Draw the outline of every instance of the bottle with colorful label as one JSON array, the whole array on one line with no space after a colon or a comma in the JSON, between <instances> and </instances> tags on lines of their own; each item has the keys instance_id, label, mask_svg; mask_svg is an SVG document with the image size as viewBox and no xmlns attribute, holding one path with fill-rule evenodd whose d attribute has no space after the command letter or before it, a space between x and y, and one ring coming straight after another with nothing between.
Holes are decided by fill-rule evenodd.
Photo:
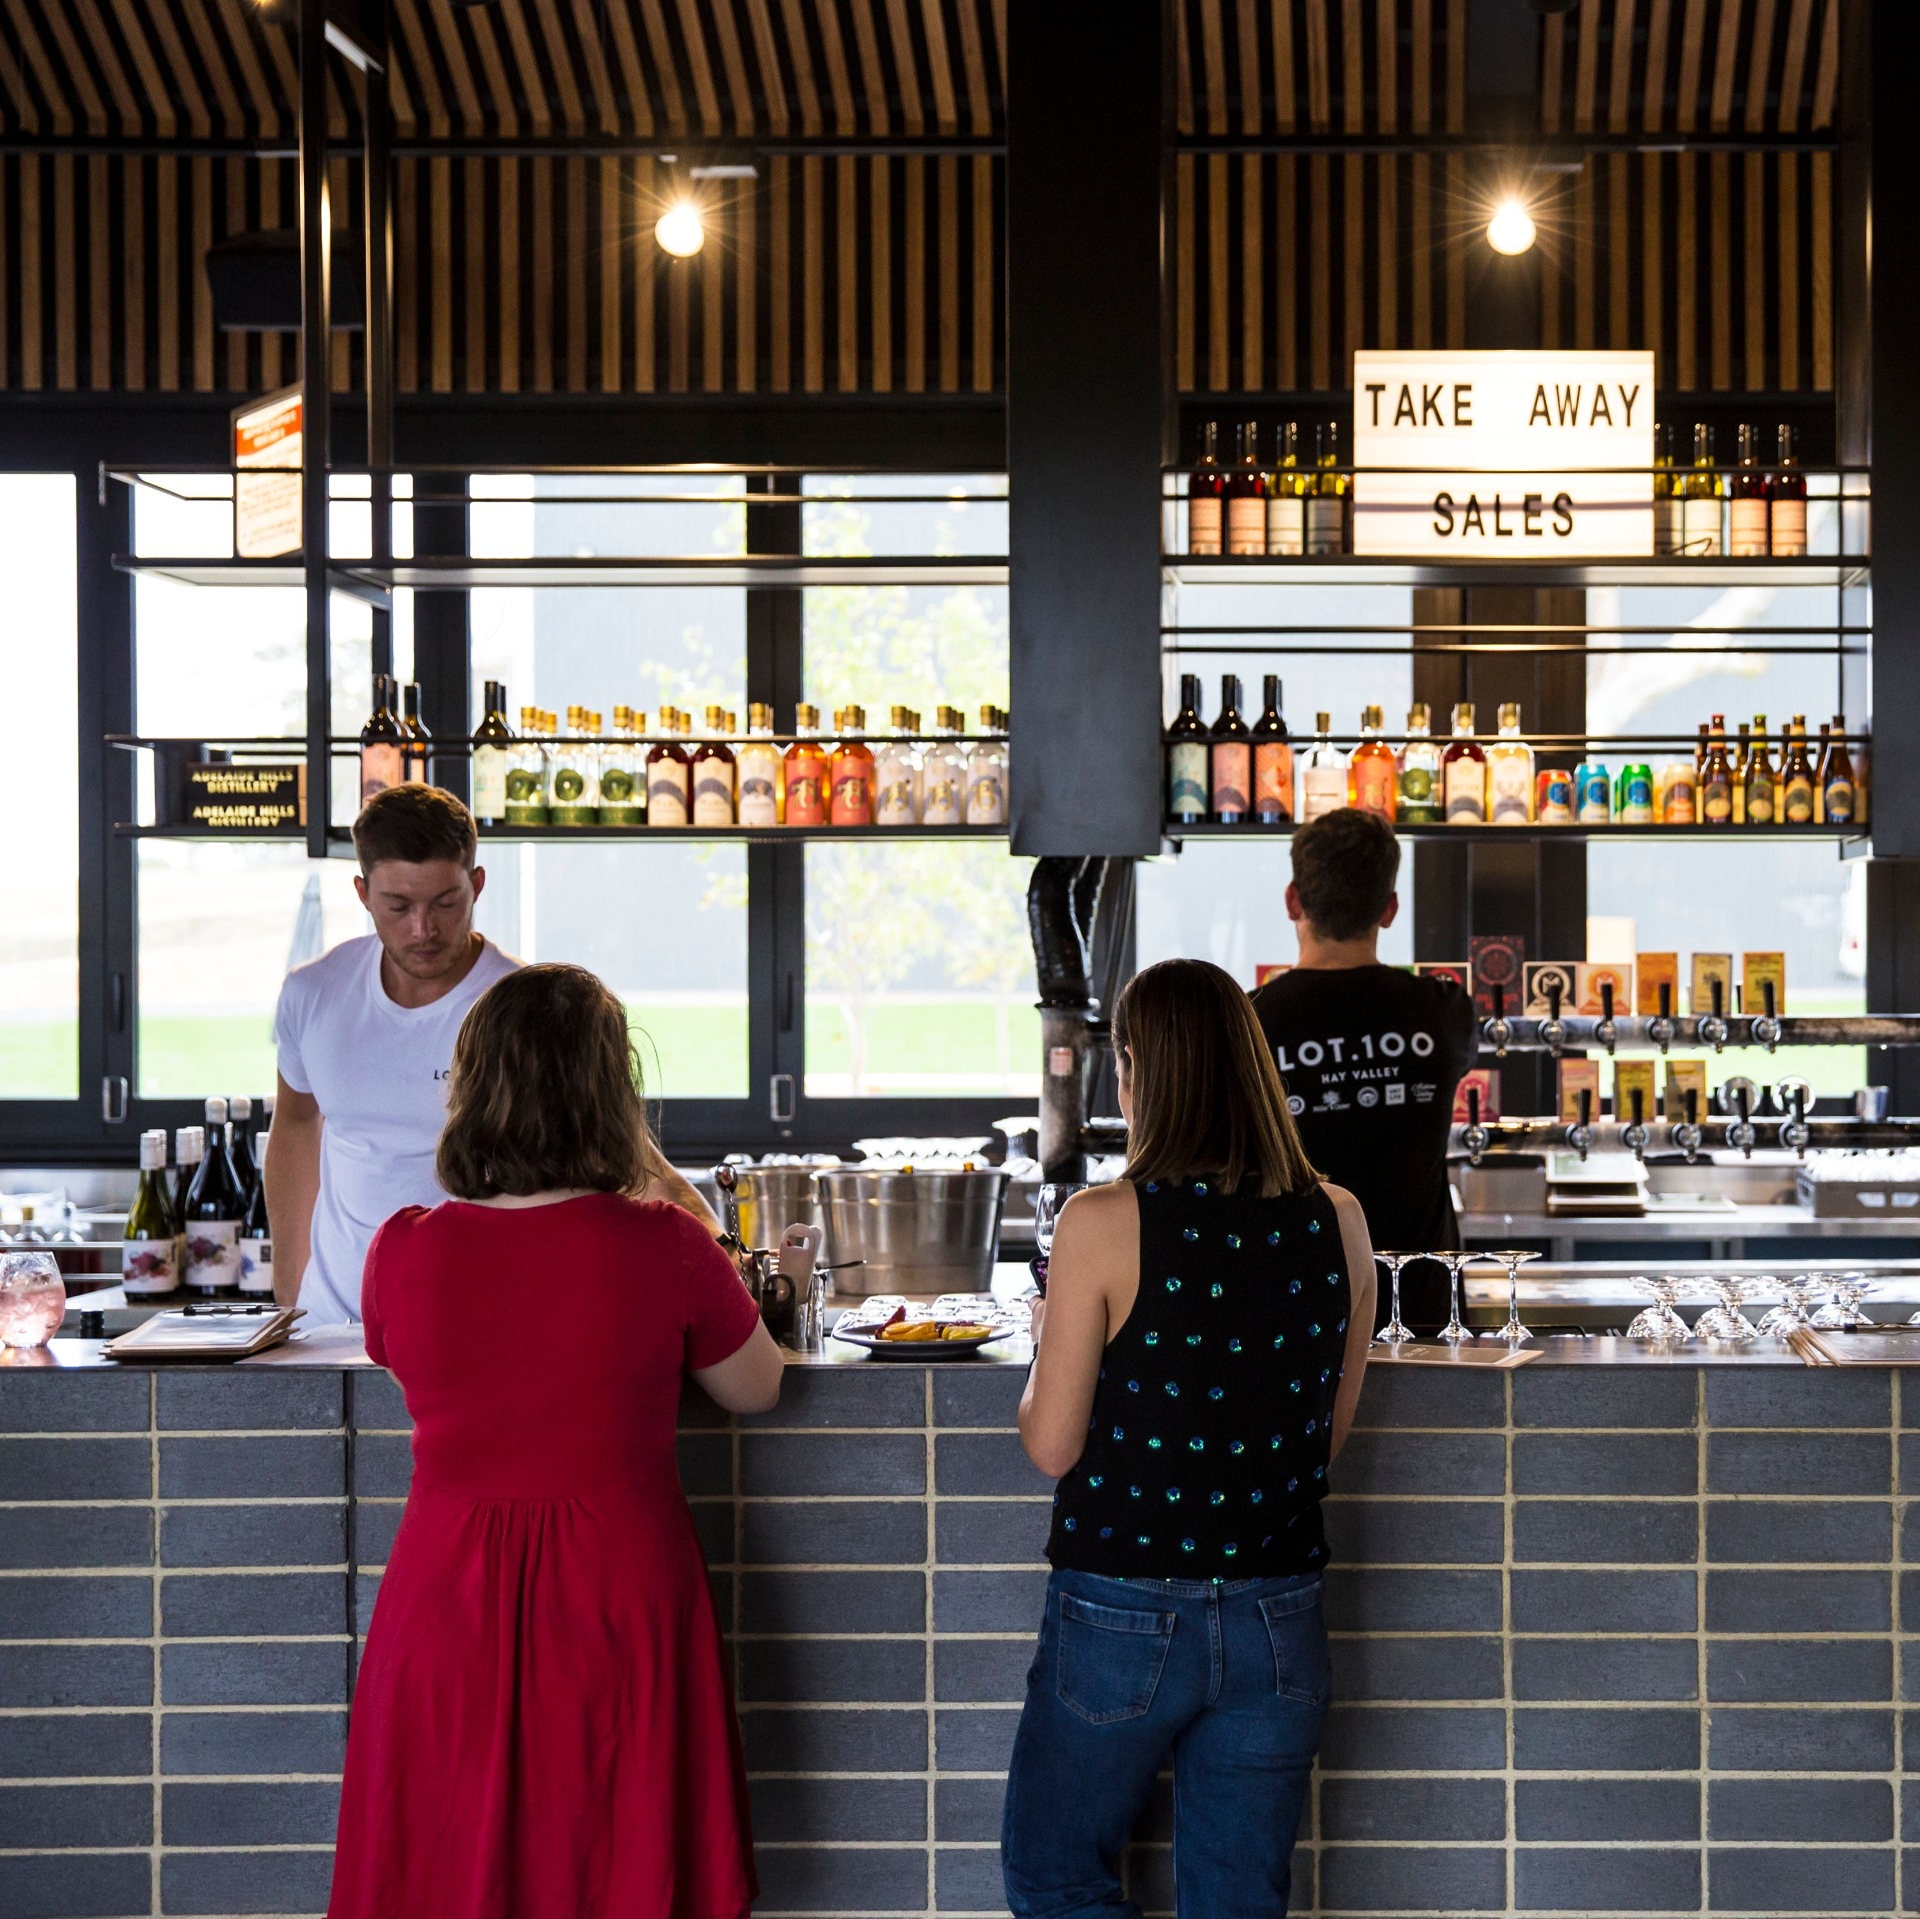
<instances>
[{"instance_id":1,"label":"bottle with colorful label","mask_svg":"<svg viewBox=\"0 0 1920 1919\"><path fill-rule=\"evenodd\" d=\"M1770 755L1766 715L1756 714L1753 721L1743 782L1745 794L1745 823L1752 825L1770 825L1777 822L1779 775Z\"/></svg>"},{"instance_id":2,"label":"bottle with colorful label","mask_svg":"<svg viewBox=\"0 0 1920 1919\"><path fill-rule=\"evenodd\" d=\"M1789 825L1811 825L1815 819L1815 768L1808 754L1805 716L1795 714L1788 727L1782 772L1782 822Z\"/></svg>"},{"instance_id":3,"label":"bottle with colorful label","mask_svg":"<svg viewBox=\"0 0 1920 1919\"><path fill-rule=\"evenodd\" d=\"M1288 421L1277 430L1276 468L1268 477L1266 503L1266 553L1276 555L1299 555L1305 552L1307 479L1301 464L1298 422Z\"/></svg>"},{"instance_id":4,"label":"bottle with colorful label","mask_svg":"<svg viewBox=\"0 0 1920 1919\"><path fill-rule=\"evenodd\" d=\"M182 1275L182 1242L172 1200L166 1185L167 1137L164 1128L142 1133L139 1146L139 1182L127 1218L123 1239L122 1288L128 1297L154 1297L178 1291Z\"/></svg>"},{"instance_id":5,"label":"bottle with colorful label","mask_svg":"<svg viewBox=\"0 0 1920 1919\"><path fill-rule=\"evenodd\" d=\"M550 817L553 825L590 826L598 823L599 789L599 752L586 708L575 703L567 708L565 736L557 740L552 750Z\"/></svg>"},{"instance_id":6,"label":"bottle with colorful label","mask_svg":"<svg viewBox=\"0 0 1920 1919\"><path fill-rule=\"evenodd\" d=\"M373 678L373 708L360 736L360 794L362 806L382 791L404 784L406 738L401 721L394 711L394 681L389 674L376 673Z\"/></svg>"},{"instance_id":7,"label":"bottle with colorful label","mask_svg":"<svg viewBox=\"0 0 1920 1919\"><path fill-rule=\"evenodd\" d=\"M1733 824L1733 774L1726 750L1724 714L1713 714L1709 723L1708 746L1700 769L1697 805L1702 823L1711 826L1727 826Z\"/></svg>"},{"instance_id":8,"label":"bottle with colorful label","mask_svg":"<svg viewBox=\"0 0 1920 1919\"><path fill-rule=\"evenodd\" d=\"M1737 463L1728 483L1729 552L1732 557L1765 557L1770 552L1768 479L1758 460L1755 428L1749 423L1741 423L1737 430Z\"/></svg>"},{"instance_id":9,"label":"bottle with colorful label","mask_svg":"<svg viewBox=\"0 0 1920 1919\"><path fill-rule=\"evenodd\" d=\"M1475 708L1471 702L1456 703L1453 712L1453 736L1443 755L1442 767L1445 819L1449 825L1471 825L1487 823L1487 769L1485 752L1475 738Z\"/></svg>"},{"instance_id":10,"label":"bottle with colorful label","mask_svg":"<svg viewBox=\"0 0 1920 1919\"><path fill-rule=\"evenodd\" d=\"M1855 821L1857 792L1852 764L1846 743L1844 715L1836 714L1833 718L1818 773L1818 785L1825 824L1850 825Z\"/></svg>"},{"instance_id":11,"label":"bottle with colorful label","mask_svg":"<svg viewBox=\"0 0 1920 1919\"><path fill-rule=\"evenodd\" d=\"M820 717L818 707L803 702L796 706L796 736L783 757L784 823L789 826L819 826L827 823L830 764L827 750L818 737Z\"/></svg>"},{"instance_id":12,"label":"bottle with colorful label","mask_svg":"<svg viewBox=\"0 0 1920 1919\"><path fill-rule=\"evenodd\" d=\"M910 735L916 730L912 714L903 704L890 708L891 735L876 750L874 824L884 827L912 826L920 822L921 767Z\"/></svg>"},{"instance_id":13,"label":"bottle with colorful label","mask_svg":"<svg viewBox=\"0 0 1920 1919\"><path fill-rule=\"evenodd\" d=\"M1767 497L1769 528L1769 550L1774 557L1804 557L1808 551L1807 482L1796 453L1795 427L1783 423L1777 427L1776 469L1768 480Z\"/></svg>"},{"instance_id":14,"label":"bottle with colorful label","mask_svg":"<svg viewBox=\"0 0 1920 1919\"><path fill-rule=\"evenodd\" d=\"M737 749L738 791L738 818L740 826L773 826L780 822L782 757L772 738L773 722L771 706L755 701L748 706L748 739Z\"/></svg>"},{"instance_id":15,"label":"bottle with colorful label","mask_svg":"<svg viewBox=\"0 0 1920 1919\"><path fill-rule=\"evenodd\" d=\"M965 720L960 710L946 704L936 708L935 737L926 748L921 769L921 824L931 826L956 826L964 824L966 795L966 759L956 740Z\"/></svg>"},{"instance_id":16,"label":"bottle with colorful label","mask_svg":"<svg viewBox=\"0 0 1920 1919\"><path fill-rule=\"evenodd\" d=\"M1306 534L1308 555L1329 556L1343 554L1346 546L1346 520L1350 479L1342 464L1339 423L1333 420L1316 428L1316 467L1312 492L1307 501Z\"/></svg>"},{"instance_id":17,"label":"bottle with colorful label","mask_svg":"<svg viewBox=\"0 0 1920 1919\"><path fill-rule=\"evenodd\" d=\"M1278 675L1263 676L1264 707L1252 730L1253 812L1256 822L1271 826L1292 821L1294 810L1294 781L1293 754L1289 732L1282 713L1282 682Z\"/></svg>"},{"instance_id":18,"label":"bottle with colorful label","mask_svg":"<svg viewBox=\"0 0 1920 1919\"><path fill-rule=\"evenodd\" d=\"M1520 707L1516 702L1503 703L1498 709L1499 735L1487 748L1489 818L1494 825L1531 824L1534 787L1534 753L1521 735Z\"/></svg>"},{"instance_id":19,"label":"bottle with colorful label","mask_svg":"<svg viewBox=\"0 0 1920 1919\"><path fill-rule=\"evenodd\" d=\"M1210 805L1213 820L1222 825L1242 824L1249 811L1253 753L1250 731L1240 713L1241 683L1237 675L1226 674L1222 676L1221 711L1211 731L1209 754Z\"/></svg>"},{"instance_id":20,"label":"bottle with colorful label","mask_svg":"<svg viewBox=\"0 0 1920 1919\"><path fill-rule=\"evenodd\" d=\"M1225 496L1227 552L1236 557L1257 557L1265 552L1266 530L1267 478L1258 461L1257 422L1247 422L1238 428L1237 455L1234 466L1226 473Z\"/></svg>"},{"instance_id":21,"label":"bottle with colorful label","mask_svg":"<svg viewBox=\"0 0 1920 1919\"><path fill-rule=\"evenodd\" d=\"M692 825L722 828L735 824L736 786L735 757L725 737L732 730L725 710L716 704L706 707L706 735L691 757L690 773Z\"/></svg>"},{"instance_id":22,"label":"bottle with colorful label","mask_svg":"<svg viewBox=\"0 0 1920 1919\"><path fill-rule=\"evenodd\" d=\"M1441 750L1432 737L1430 707L1426 702L1414 702L1407 711L1407 735L1397 761L1398 817L1402 824L1435 824L1443 819Z\"/></svg>"},{"instance_id":23,"label":"bottle with colorful label","mask_svg":"<svg viewBox=\"0 0 1920 1919\"><path fill-rule=\"evenodd\" d=\"M1200 456L1188 482L1188 553L1198 556L1217 556L1222 552L1223 540L1225 477L1218 461L1218 423L1209 421L1202 426Z\"/></svg>"},{"instance_id":24,"label":"bottle with colorful label","mask_svg":"<svg viewBox=\"0 0 1920 1919\"><path fill-rule=\"evenodd\" d=\"M505 689L501 682L488 680L485 685L483 718L472 736L470 769L472 809L477 825L490 829L506 823L507 778L514 739L505 719Z\"/></svg>"},{"instance_id":25,"label":"bottle with colorful label","mask_svg":"<svg viewBox=\"0 0 1920 1919\"><path fill-rule=\"evenodd\" d=\"M836 729L841 736L831 755L829 775L829 824L838 827L864 827L873 824L874 755L863 739L867 722L863 706L849 706L836 715Z\"/></svg>"},{"instance_id":26,"label":"bottle with colorful label","mask_svg":"<svg viewBox=\"0 0 1920 1919\"><path fill-rule=\"evenodd\" d=\"M600 749L598 823L604 826L637 826L644 823L644 772L637 739L645 724L645 717L623 703L613 707L613 733Z\"/></svg>"},{"instance_id":27,"label":"bottle with colorful label","mask_svg":"<svg viewBox=\"0 0 1920 1919\"><path fill-rule=\"evenodd\" d=\"M1209 732L1200 714L1201 680L1197 674L1181 675L1181 706L1166 734L1169 820L1180 825L1198 825L1207 819L1209 807Z\"/></svg>"},{"instance_id":28,"label":"bottle with colorful label","mask_svg":"<svg viewBox=\"0 0 1920 1919\"><path fill-rule=\"evenodd\" d=\"M1302 772L1302 823L1309 822L1345 807L1348 802L1348 767L1346 754L1330 741L1331 714L1319 711L1316 715L1316 737L1306 756Z\"/></svg>"},{"instance_id":29,"label":"bottle with colorful label","mask_svg":"<svg viewBox=\"0 0 1920 1919\"><path fill-rule=\"evenodd\" d=\"M967 825L973 826L1005 826L1007 819L1007 779L1006 714L999 708L989 705L980 707L981 737L975 741L968 757Z\"/></svg>"},{"instance_id":30,"label":"bottle with colorful label","mask_svg":"<svg viewBox=\"0 0 1920 1919\"><path fill-rule=\"evenodd\" d=\"M1375 704L1363 707L1360 740L1349 761L1347 803L1359 810L1374 812L1391 823L1396 815L1398 772L1394 751L1385 741L1382 709Z\"/></svg>"},{"instance_id":31,"label":"bottle with colorful label","mask_svg":"<svg viewBox=\"0 0 1920 1919\"><path fill-rule=\"evenodd\" d=\"M240 1268L239 1238L246 1211L245 1194L231 1161L228 1139L227 1102L217 1095L206 1100L206 1152L187 1192L182 1228L186 1241L185 1283L189 1291L208 1295L237 1288Z\"/></svg>"},{"instance_id":32,"label":"bottle with colorful label","mask_svg":"<svg viewBox=\"0 0 1920 1919\"><path fill-rule=\"evenodd\" d=\"M689 757L678 742L678 710L669 706L660 708L656 716L657 736L646 757L647 824L651 828L681 828L690 824L691 792L691 771Z\"/></svg>"},{"instance_id":33,"label":"bottle with colorful label","mask_svg":"<svg viewBox=\"0 0 1920 1919\"><path fill-rule=\"evenodd\" d=\"M540 710L532 706L521 707L519 736L513 743L505 779L504 820L510 826L544 826L550 822L549 781L549 761L543 740Z\"/></svg>"},{"instance_id":34,"label":"bottle with colorful label","mask_svg":"<svg viewBox=\"0 0 1920 1919\"><path fill-rule=\"evenodd\" d=\"M274 1293L271 1229L266 1203L263 1171L270 1134L263 1132L252 1140L251 1158L257 1163L248 1169L253 1173L255 1182L240 1236L238 1289L243 1294L269 1297Z\"/></svg>"}]
</instances>

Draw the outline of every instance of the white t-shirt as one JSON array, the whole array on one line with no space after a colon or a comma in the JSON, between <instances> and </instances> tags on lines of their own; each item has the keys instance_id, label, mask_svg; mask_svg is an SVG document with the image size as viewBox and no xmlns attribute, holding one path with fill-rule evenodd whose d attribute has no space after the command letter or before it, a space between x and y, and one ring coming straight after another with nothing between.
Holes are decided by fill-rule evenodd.
<instances>
[{"instance_id":1,"label":"white t-shirt","mask_svg":"<svg viewBox=\"0 0 1920 1919\"><path fill-rule=\"evenodd\" d=\"M311 1325L357 1321L363 1264L374 1232L391 1214L408 1205L433 1206L447 1197L435 1178L434 1158L445 1115L446 1083L460 1026L477 997L520 963L489 942L456 989L422 1008L394 1004L381 983L380 942L372 934L343 943L286 976L274 1020L279 1072L291 1089L313 1095L323 1116L320 1187L299 1299Z\"/></svg>"}]
</instances>

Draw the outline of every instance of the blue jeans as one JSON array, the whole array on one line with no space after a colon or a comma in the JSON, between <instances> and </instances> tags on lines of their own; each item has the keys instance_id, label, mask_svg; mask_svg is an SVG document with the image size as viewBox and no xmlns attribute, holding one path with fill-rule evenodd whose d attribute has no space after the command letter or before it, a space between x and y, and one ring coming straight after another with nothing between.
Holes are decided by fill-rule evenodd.
<instances>
[{"instance_id":1,"label":"blue jeans","mask_svg":"<svg viewBox=\"0 0 1920 1919\"><path fill-rule=\"evenodd\" d=\"M1169 1755L1174 1772L1174 1859L1179 1919L1282 1919L1288 1909L1291 1857L1331 1690L1320 1575L1212 1582L1115 1579L1071 1571L1055 1571L1006 1782L1002 1845L1006 1897L1015 1919L1139 1919L1139 1907L1123 1896L1118 1869L1122 1849Z\"/></svg>"}]
</instances>

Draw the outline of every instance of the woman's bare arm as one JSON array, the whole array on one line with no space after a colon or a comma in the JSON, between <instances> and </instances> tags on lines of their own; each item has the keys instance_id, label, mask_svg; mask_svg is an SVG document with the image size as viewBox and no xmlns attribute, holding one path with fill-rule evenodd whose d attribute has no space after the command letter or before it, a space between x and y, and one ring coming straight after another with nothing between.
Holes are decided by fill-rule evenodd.
<instances>
[{"instance_id":1,"label":"woman's bare arm","mask_svg":"<svg viewBox=\"0 0 1920 1919\"><path fill-rule=\"evenodd\" d=\"M1332 1426L1330 1457L1336 1459L1351 1428L1371 1347L1374 1326L1377 1274L1367 1225L1361 1206L1351 1193L1329 1184L1325 1189L1335 1205L1351 1289L1343 1374L1337 1391Z\"/></svg>"}]
</instances>

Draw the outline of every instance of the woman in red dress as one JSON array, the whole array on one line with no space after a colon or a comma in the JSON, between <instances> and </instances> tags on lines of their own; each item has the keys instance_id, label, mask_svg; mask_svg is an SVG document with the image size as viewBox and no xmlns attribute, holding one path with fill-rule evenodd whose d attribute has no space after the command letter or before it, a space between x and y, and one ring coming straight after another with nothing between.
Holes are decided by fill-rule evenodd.
<instances>
[{"instance_id":1,"label":"woman in red dress","mask_svg":"<svg viewBox=\"0 0 1920 1919\"><path fill-rule=\"evenodd\" d=\"M354 1698L329 1919L744 1919L757 1892L737 1723L704 1561L676 1469L673 1432L685 1375L731 1411L768 1410L777 1400L782 1362L732 1264L689 1212L640 1198L657 1157L648 1136L622 1005L593 975L572 966L532 966L502 979L473 1006L457 1042L437 1173L451 1200L395 1214L371 1243L362 1294L367 1351L399 1379L414 1423L412 1488L378 1598Z\"/></svg>"}]
</instances>

